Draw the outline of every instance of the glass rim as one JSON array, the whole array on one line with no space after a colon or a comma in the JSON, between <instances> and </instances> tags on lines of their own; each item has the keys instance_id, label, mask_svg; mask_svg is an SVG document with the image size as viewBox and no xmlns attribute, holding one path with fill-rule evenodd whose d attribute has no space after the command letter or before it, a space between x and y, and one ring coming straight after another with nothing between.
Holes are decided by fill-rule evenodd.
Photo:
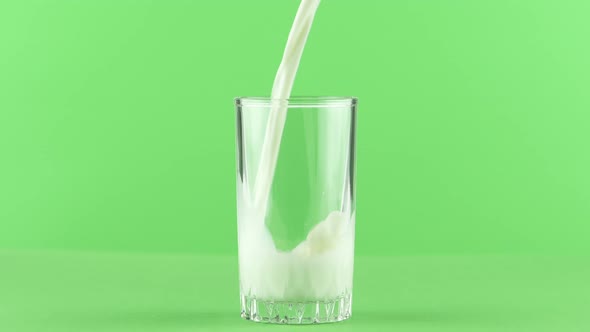
<instances>
[{"instance_id":1,"label":"glass rim","mask_svg":"<svg viewBox=\"0 0 590 332\"><path fill-rule=\"evenodd\" d=\"M358 102L358 98L351 96L293 96L287 99L273 99L270 97L244 96L235 98L235 105L239 107L243 106L262 107L269 107L275 103L287 103L287 108L310 108L323 107L321 108L330 107L350 107L355 106Z\"/></svg>"}]
</instances>

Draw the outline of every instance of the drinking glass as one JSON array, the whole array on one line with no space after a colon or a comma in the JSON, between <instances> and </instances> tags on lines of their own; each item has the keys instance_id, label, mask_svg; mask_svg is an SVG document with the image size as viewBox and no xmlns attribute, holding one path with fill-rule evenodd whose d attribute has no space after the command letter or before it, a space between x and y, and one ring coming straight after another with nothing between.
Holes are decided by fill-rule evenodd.
<instances>
[{"instance_id":1,"label":"drinking glass","mask_svg":"<svg viewBox=\"0 0 590 332\"><path fill-rule=\"evenodd\" d=\"M304 324L341 321L351 317L355 221L355 151L357 99L352 97L296 97L285 100L275 100L259 97L236 97L237 212L241 317L261 323ZM277 154L273 155L264 144L276 147ZM274 130L274 135L269 135L269 129ZM282 120L278 112L284 112Z\"/></svg>"}]
</instances>

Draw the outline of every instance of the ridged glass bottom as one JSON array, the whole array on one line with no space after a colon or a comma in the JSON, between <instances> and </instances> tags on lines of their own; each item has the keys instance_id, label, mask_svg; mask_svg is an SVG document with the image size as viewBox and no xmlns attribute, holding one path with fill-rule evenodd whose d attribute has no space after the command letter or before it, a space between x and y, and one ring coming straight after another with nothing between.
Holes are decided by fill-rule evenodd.
<instances>
[{"instance_id":1,"label":"ridged glass bottom","mask_svg":"<svg viewBox=\"0 0 590 332\"><path fill-rule=\"evenodd\" d=\"M257 322L284 324L311 324L336 322L348 319L351 315L352 295L348 294L337 298L332 301L289 302L268 301L258 300L254 297L241 294L241 317L250 320Z\"/></svg>"}]
</instances>

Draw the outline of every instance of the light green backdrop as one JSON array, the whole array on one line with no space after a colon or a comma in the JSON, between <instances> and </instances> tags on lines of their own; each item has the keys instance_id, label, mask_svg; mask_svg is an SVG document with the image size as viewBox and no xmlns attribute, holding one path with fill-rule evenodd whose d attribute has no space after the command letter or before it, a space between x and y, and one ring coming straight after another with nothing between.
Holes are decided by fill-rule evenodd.
<instances>
[{"instance_id":1,"label":"light green backdrop","mask_svg":"<svg viewBox=\"0 0 590 332\"><path fill-rule=\"evenodd\" d=\"M391 1L324 0L319 9L293 90L295 95L352 95L359 96L357 252L363 254L480 253L535 252L573 253L590 252L590 4L584 0ZM118 250L122 251L236 253L233 97L240 95L268 95L298 2L294 0L207 1L73 0L4 0L0 2L0 248Z\"/></svg>"}]
</instances>

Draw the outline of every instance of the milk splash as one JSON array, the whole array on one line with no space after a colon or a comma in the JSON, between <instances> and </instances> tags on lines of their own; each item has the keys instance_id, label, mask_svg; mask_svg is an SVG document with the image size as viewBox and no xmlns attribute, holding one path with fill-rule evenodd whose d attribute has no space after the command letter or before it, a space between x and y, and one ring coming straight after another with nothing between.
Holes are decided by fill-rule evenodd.
<instances>
[{"instance_id":1,"label":"milk splash","mask_svg":"<svg viewBox=\"0 0 590 332\"><path fill-rule=\"evenodd\" d=\"M320 0L302 0L291 29L282 60L275 78L271 98L271 108L266 128L259 166L254 184L253 197L238 194L238 199L248 201L238 210L240 278L240 285L242 293L248 296L279 301L332 299L349 292L352 287L352 278L354 235L354 217L348 207L343 211L332 211L310 231L305 240L291 251L281 251L277 249L270 233L264 222L272 183L278 158L282 135L287 116L288 101L304 47Z\"/></svg>"}]
</instances>

